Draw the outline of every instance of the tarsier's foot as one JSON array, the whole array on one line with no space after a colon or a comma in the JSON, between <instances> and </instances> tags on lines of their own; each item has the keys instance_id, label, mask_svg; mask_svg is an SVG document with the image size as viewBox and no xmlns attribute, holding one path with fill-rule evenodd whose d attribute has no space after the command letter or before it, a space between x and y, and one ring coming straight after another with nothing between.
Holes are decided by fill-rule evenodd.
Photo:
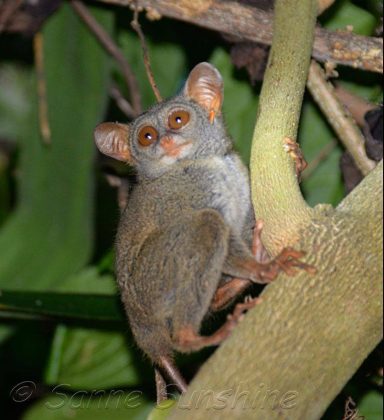
<instances>
[{"instance_id":1,"label":"tarsier's foot","mask_svg":"<svg viewBox=\"0 0 384 420\"><path fill-rule=\"evenodd\" d=\"M252 252L254 256L254 260L247 260L246 264L249 274L247 277L235 277L220 286L216 291L210 306L210 310L214 312L221 310L231 303L234 299L242 293L253 283L268 283L274 280L281 271L289 275L295 274L295 268L303 269L312 274L316 272L314 268L298 260L305 255L303 252L297 251L291 248L285 248L275 259L271 260L266 250L261 241L261 234L263 227L263 221L257 220L253 233ZM244 266L244 262L241 262Z\"/></svg>"},{"instance_id":2,"label":"tarsier's foot","mask_svg":"<svg viewBox=\"0 0 384 420\"><path fill-rule=\"evenodd\" d=\"M197 351L205 347L219 345L223 340L227 338L236 326L238 322L242 319L245 312L261 302L261 298L257 298L253 299L249 298L242 303L237 304L232 314L228 315L225 323L210 336L201 336L190 326L183 327L175 336L175 348L183 352Z\"/></svg>"},{"instance_id":3,"label":"tarsier's foot","mask_svg":"<svg viewBox=\"0 0 384 420\"><path fill-rule=\"evenodd\" d=\"M262 302L262 298L257 297L257 298L246 297L243 303L237 303L232 314L227 315L227 319L225 323L212 335L220 338L220 342L227 338L239 322L243 319L245 312Z\"/></svg>"},{"instance_id":4,"label":"tarsier's foot","mask_svg":"<svg viewBox=\"0 0 384 420\"><path fill-rule=\"evenodd\" d=\"M217 289L210 306L210 310L214 312L222 309L230 303L235 297L239 295L248 287L253 283L249 280L240 278L233 278L222 286Z\"/></svg>"},{"instance_id":5,"label":"tarsier's foot","mask_svg":"<svg viewBox=\"0 0 384 420\"><path fill-rule=\"evenodd\" d=\"M262 298L253 298L247 297L243 303L237 303L232 314L227 315L227 320L214 335L216 335L220 330L220 335L222 338L222 340L230 335L230 334L239 322L243 319L245 312L252 308L256 305L262 302Z\"/></svg>"},{"instance_id":6,"label":"tarsier's foot","mask_svg":"<svg viewBox=\"0 0 384 420\"><path fill-rule=\"evenodd\" d=\"M254 233L252 250L254 255L259 264L259 268L258 275L263 282L267 283L275 279L281 270L292 277L296 272L295 268L302 269L312 274L316 272L315 268L307 264L300 261L300 260L305 254L304 252L296 250L290 247L284 248L278 256L271 260L269 260L265 249L261 241L261 233L263 226L263 221L257 221L254 229Z\"/></svg>"},{"instance_id":7,"label":"tarsier's foot","mask_svg":"<svg viewBox=\"0 0 384 420\"><path fill-rule=\"evenodd\" d=\"M227 319L227 323L233 324L233 328L239 321L241 321L244 316L244 313L258 304L262 302L262 297L252 298L249 296L247 297L246 297L243 303L237 303L232 314L228 315Z\"/></svg>"},{"instance_id":8,"label":"tarsier's foot","mask_svg":"<svg viewBox=\"0 0 384 420\"><path fill-rule=\"evenodd\" d=\"M307 163L304 158L303 154L297 142L289 137L285 137L283 140L284 144L284 150L294 159L295 163L295 168L296 176L300 182L301 174L305 169L307 167Z\"/></svg>"}]
</instances>

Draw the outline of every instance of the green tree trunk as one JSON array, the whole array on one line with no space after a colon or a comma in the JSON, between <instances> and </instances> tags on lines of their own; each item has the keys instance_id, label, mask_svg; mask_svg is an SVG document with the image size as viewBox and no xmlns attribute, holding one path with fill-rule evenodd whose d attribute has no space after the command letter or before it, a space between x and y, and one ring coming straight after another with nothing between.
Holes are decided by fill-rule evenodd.
<instances>
[{"instance_id":1,"label":"green tree trunk","mask_svg":"<svg viewBox=\"0 0 384 420\"><path fill-rule=\"evenodd\" d=\"M274 37L268 66L263 85L253 143L251 162L252 193L256 217L265 221L263 240L273 255L285 246L291 245L306 252L306 262L317 268L316 276L302 271L294 277L281 276L263 291L263 302L247 314L230 338L226 340L202 368L171 415L171 419L271 419L278 418L301 419L318 419L382 337L382 163L335 209L328 205L320 205L313 209L304 202L297 182L291 157L283 150L284 137L295 139L311 50L317 5L314 0L278 0L275 5Z\"/></svg>"},{"instance_id":2,"label":"green tree trunk","mask_svg":"<svg viewBox=\"0 0 384 420\"><path fill-rule=\"evenodd\" d=\"M186 395L182 397L171 419L221 419L225 418L260 419L288 418L293 419L318 419L367 356L382 338L382 231L381 227L382 211L382 163L335 210L327 206L320 206L315 210L309 226L303 231L298 246L308 251L308 262L316 266L318 272L314 277L302 272L293 278L282 276L275 282L268 286L263 294L263 302L252 310L203 367L190 386Z\"/></svg>"}]
</instances>

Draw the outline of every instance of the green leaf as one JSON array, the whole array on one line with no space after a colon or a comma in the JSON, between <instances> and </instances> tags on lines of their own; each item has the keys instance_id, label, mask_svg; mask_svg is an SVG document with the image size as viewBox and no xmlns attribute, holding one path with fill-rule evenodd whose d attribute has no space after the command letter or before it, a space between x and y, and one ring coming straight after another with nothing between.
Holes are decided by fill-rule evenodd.
<instances>
[{"instance_id":1,"label":"green leaf","mask_svg":"<svg viewBox=\"0 0 384 420\"><path fill-rule=\"evenodd\" d=\"M92 267L87 267L82 270L68 277L63 281L57 284L54 291L60 292L94 294L103 294L112 295L116 294L117 290L115 279L112 275L99 275L100 268Z\"/></svg>"},{"instance_id":2,"label":"green leaf","mask_svg":"<svg viewBox=\"0 0 384 420\"><path fill-rule=\"evenodd\" d=\"M250 85L248 79L240 80L235 77L234 70L229 54L221 48L216 48L210 60L211 63L216 66L222 75L224 80L224 96L223 111L227 128L234 141L235 147L241 156L244 162L248 163L250 154L251 144L258 103L258 97Z\"/></svg>"},{"instance_id":3,"label":"green leaf","mask_svg":"<svg viewBox=\"0 0 384 420\"><path fill-rule=\"evenodd\" d=\"M336 146L328 156L321 162L318 165L308 179L303 180L302 185L303 192L308 203L313 206L319 203L327 203L335 205L344 197L344 187L342 181L339 160L341 154L341 150L340 146ZM318 109L307 99L303 106L298 138L305 158L309 164L318 156L335 136L333 132Z\"/></svg>"},{"instance_id":4,"label":"green leaf","mask_svg":"<svg viewBox=\"0 0 384 420\"><path fill-rule=\"evenodd\" d=\"M63 385L59 385L53 389L49 395L32 406L23 416L23 420L65 420L69 419L80 420L104 420L108 417L114 420L145 420L153 406L153 403L149 402L143 398L141 391L136 390L126 391L119 389L108 390L98 389L91 391L80 390L72 394L67 393L68 389Z\"/></svg>"},{"instance_id":5,"label":"green leaf","mask_svg":"<svg viewBox=\"0 0 384 420\"><path fill-rule=\"evenodd\" d=\"M12 140L16 140L21 136L31 110L31 105L28 96L28 89L31 84L31 72L20 66L8 64L2 64L0 71L0 136Z\"/></svg>"},{"instance_id":6,"label":"green leaf","mask_svg":"<svg viewBox=\"0 0 384 420\"><path fill-rule=\"evenodd\" d=\"M113 269L114 264L115 256L114 250L111 250L105 254L99 262L98 265L98 270L102 273L107 272L111 272Z\"/></svg>"},{"instance_id":7,"label":"green leaf","mask_svg":"<svg viewBox=\"0 0 384 420\"><path fill-rule=\"evenodd\" d=\"M119 384L127 386L139 383L139 377L136 369L133 365L133 350L128 344L128 338L125 333L126 329L126 320L116 293L116 287L112 276L100 276L94 266L84 270L79 274L66 279L59 288L64 291L75 291L79 293L105 293L113 296L97 295L90 296L86 294L75 295L71 305L73 305L76 318L87 316L93 321L103 321L102 327L108 321L112 328L118 321L122 322L123 331L108 331L71 327L62 325L56 328L50 355L46 370L46 380L49 384L66 383L75 388L109 387ZM79 312L79 306L75 306L76 302L82 307Z\"/></svg>"},{"instance_id":8,"label":"green leaf","mask_svg":"<svg viewBox=\"0 0 384 420\"><path fill-rule=\"evenodd\" d=\"M364 396L358 405L358 409L359 415L364 416L366 420L381 420L383 417L383 398L382 394L376 391L371 391Z\"/></svg>"},{"instance_id":9,"label":"green leaf","mask_svg":"<svg viewBox=\"0 0 384 420\"><path fill-rule=\"evenodd\" d=\"M92 195L93 179L92 175L94 148L92 136L93 128L100 120L105 103L107 91L109 61L97 42L68 4L64 4L47 22L43 29L45 68L47 88L49 122L52 134L52 146L44 146L40 138L37 115L36 80L29 84L29 102L33 105L30 120L20 140L18 208L13 217L9 219L0 232L0 286L32 290L53 289L68 276L78 271L89 260L92 244L93 214ZM100 9L96 14L104 26L111 27L112 13Z\"/></svg>"},{"instance_id":10,"label":"green leaf","mask_svg":"<svg viewBox=\"0 0 384 420\"><path fill-rule=\"evenodd\" d=\"M46 376L47 383L52 384L66 383L70 389L80 389L107 388L119 386L130 386L140 384L140 377L135 365L135 361L131 351L129 351L124 333L119 331L105 331L81 328L68 328L64 326L59 326L56 332Z\"/></svg>"},{"instance_id":11,"label":"green leaf","mask_svg":"<svg viewBox=\"0 0 384 420\"><path fill-rule=\"evenodd\" d=\"M148 420L165 420L169 416L172 409L175 405L176 404L176 400L175 400L168 399L163 401L158 405L156 405L150 413L148 417Z\"/></svg>"},{"instance_id":12,"label":"green leaf","mask_svg":"<svg viewBox=\"0 0 384 420\"><path fill-rule=\"evenodd\" d=\"M326 28L334 30L339 29L345 29L348 25L352 25L354 33L365 35L371 35L375 28L376 20L374 16L363 8L359 7L348 0L340 1L334 7L330 9L329 13L326 13L326 17L328 18L324 24Z\"/></svg>"},{"instance_id":13,"label":"green leaf","mask_svg":"<svg viewBox=\"0 0 384 420\"><path fill-rule=\"evenodd\" d=\"M96 322L103 321L103 327L107 321L112 326L119 322L124 326L123 331L108 331L71 327L60 325L55 332L50 356L47 366L46 380L49 384L62 383L67 383L73 388L111 387L119 384L127 386L139 383L139 377L133 365L133 352L124 333L126 329L126 320L116 293L115 283L111 276L99 276L95 267L91 267L84 270L79 274L67 279L61 284L60 289L67 292L71 290L80 293L105 293L113 296L83 294L75 295L62 295L70 304L70 308L64 307L67 312L61 315L60 320L73 314L76 318L89 319ZM54 305L54 311L60 310L60 305ZM74 313L67 313L72 308Z\"/></svg>"},{"instance_id":14,"label":"green leaf","mask_svg":"<svg viewBox=\"0 0 384 420\"><path fill-rule=\"evenodd\" d=\"M342 79L338 80L338 84L345 89L356 95L369 101L373 103L377 103L382 102L382 95L381 76L377 75L369 75L372 77L378 76L376 81L375 79L369 83L359 83L343 80Z\"/></svg>"},{"instance_id":15,"label":"green leaf","mask_svg":"<svg viewBox=\"0 0 384 420\"><path fill-rule=\"evenodd\" d=\"M27 292L19 291L1 290L0 297L0 313L4 311L8 312L25 313L44 317L49 317L61 319L76 319L112 322L120 322L124 320L118 296L72 294L45 292Z\"/></svg>"}]
</instances>

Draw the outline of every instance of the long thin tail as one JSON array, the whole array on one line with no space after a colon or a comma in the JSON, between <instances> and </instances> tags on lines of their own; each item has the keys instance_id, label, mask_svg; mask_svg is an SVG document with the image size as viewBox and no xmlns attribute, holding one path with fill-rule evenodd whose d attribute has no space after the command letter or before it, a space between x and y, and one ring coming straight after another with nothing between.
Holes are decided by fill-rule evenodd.
<instances>
[{"instance_id":1,"label":"long thin tail","mask_svg":"<svg viewBox=\"0 0 384 420\"><path fill-rule=\"evenodd\" d=\"M175 366L170 358L162 356L163 357L159 357L158 362L159 366L166 374L171 381L173 381L173 384L177 386L177 387L181 393L185 393L187 390L187 384L176 366Z\"/></svg>"}]
</instances>

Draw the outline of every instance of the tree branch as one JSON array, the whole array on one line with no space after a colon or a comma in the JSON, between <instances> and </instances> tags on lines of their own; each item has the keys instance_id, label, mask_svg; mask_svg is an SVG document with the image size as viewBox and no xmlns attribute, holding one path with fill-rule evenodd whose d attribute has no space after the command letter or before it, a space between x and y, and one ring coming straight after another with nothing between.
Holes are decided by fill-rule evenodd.
<instances>
[{"instance_id":1,"label":"tree branch","mask_svg":"<svg viewBox=\"0 0 384 420\"><path fill-rule=\"evenodd\" d=\"M270 251L276 252L289 244L293 245L298 239L300 230L310 222L311 211L302 197L295 174L293 161L283 148L283 139L287 137L295 139L309 64L317 6L315 0L299 1L290 0L283 3L276 1L275 6L274 38L260 96L258 116L252 146L250 165L252 194L256 217L263 220L265 224L263 240ZM298 29L292 31L293 26Z\"/></svg>"},{"instance_id":2,"label":"tree branch","mask_svg":"<svg viewBox=\"0 0 384 420\"><path fill-rule=\"evenodd\" d=\"M313 97L321 109L341 141L352 156L357 166L364 176L376 166L376 162L369 159L366 154L364 146L364 139L363 135L352 118L348 111L338 99L331 84L326 79L325 73L322 69L316 62L312 61L310 68L307 85Z\"/></svg>"},{"instance_id":3,"label":"tree branch","mask_svg":"<svg viewBox=\"0 0 384 420\"><path fill-rule=\"evenodd\" d=\"M146 70L147 77L153 92L156 98L157 102L161 102L162 98L154 77L151 66L150 61L149 54L144 34L141 28L139 21L139 11L137 6L134 12L134 18L131 23L132 28L134 29L137 34L139 38L143 54L144 65Z\"/></svg>"},{"instance_id":4,"label":"tree branch","mask_svg":"<svg viewBox=\"0 0 384 420\"><path fill-rule=\"evenodd\" d=\"M148 11L149 17L154 16L159 17L163 16L180 20L216 31L236 36L242 39L268 45L272 43L272 14L244 4L233 1L215 0L201 0L197 1L183 0L138 0L137 4ZM312 55L316 60L323 62L329 62L375 72L383 73L383 39L361 36L345 31L331 31L321 28L315 28L315 38ZM133 7L133 0L97 0L101 2Z\"/></svg>"},{"instance_id":5,"label":"tree branch","mask_svg":"<svg viewBox=\"0 0 384 420\"><path fill-rule=\"evenodd\" d=\"M135 115L142 113L141 99L141 95L136 77L131 68L124 55L117 46L114 41L88 10L86 6L80 0L71 0L70 4L83 21L90 29L100 43L111 56L116 60L120 67L128 88L132 105Z\"/></svg>"},{"instance_id":6,"label":"tree branch","mask_svg":"<svg viewBox=\"0 0 384 420\"><path fill-rule=\"evenodd\" d=\"M323 206L318 207L312 223L303 233L300 247L308 251L309 261L319 271L313 278L302 272L294 278L284 276L267 287L262 295L264 302L250 311L232 334L203 366L188 388L187 392L180 400L169 418L186 420L221 419L225 418L269 420L285 418L300 419L319 419L330 403L381 339L383 318L382 291L382 210L383 166L381 162L339 206L336 210Z\"/></svg>"}]
</instances>

